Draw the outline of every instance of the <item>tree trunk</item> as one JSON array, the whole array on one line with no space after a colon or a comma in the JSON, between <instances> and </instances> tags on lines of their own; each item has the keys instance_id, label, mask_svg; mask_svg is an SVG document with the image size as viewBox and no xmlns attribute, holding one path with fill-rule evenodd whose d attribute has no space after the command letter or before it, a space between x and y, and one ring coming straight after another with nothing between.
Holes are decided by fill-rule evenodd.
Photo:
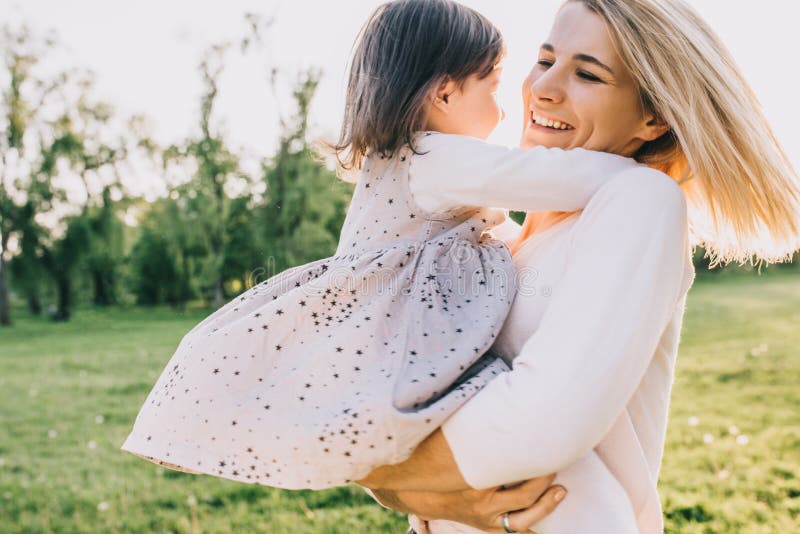
<instances>
[{"instance_id":1,"label":"tree trunk","mask_svg":"<svg viewBox=\"0 0 800 534\"><path fill-rule=\"evenodd\" d=\"M5 245L0 250L0 326L11 326L12 324L10 312L10 296L7 277L7 265L4 256Z\"/></svg>"},{"instance_id":2,"label":"tree trunk","mask_svg":"<svg viewBox=\"0 0 800 534\"><path fill-rule=\"evenodd\" d=\"M96 306L108 306L114 304L116 300L114 293L113 273L107 272L100 269L96 269L91 273L94 289L94 296L93 301Z\"/></svg>"},{"instance_id":3,"label":"tree trunk","mask_svg":"<svg viewBox=\"0 0 800 534\"><path fill-rule=\"evenodd\" d=\"M28 307L31 314L36 315L40 315L42 311L42 306L36 289L33 288L28 291L27 298Z\"/></svg>"},{"instance_id":4,"label":"tree trunk","mask_svg":"<svg viewBox=\"0 0 800 534\"><path fill-rule=\"evenodd\" d=\"M217 275L215 282L214 307L216 310L223 306L224 302L223 281L221 275Z\"/></svg>"},{"instance_id":5,"label":"tree trunk","mask_svg":"<svg viewBox=\"0 0 800 534\"><path fill-rule=\"evenodd\" d=\"M71 282L70 277L68 273L63 273L58 277L57 282L58 306L55 318L56 321L66 321L70 318Z\"/></svg>"}]
</instances>

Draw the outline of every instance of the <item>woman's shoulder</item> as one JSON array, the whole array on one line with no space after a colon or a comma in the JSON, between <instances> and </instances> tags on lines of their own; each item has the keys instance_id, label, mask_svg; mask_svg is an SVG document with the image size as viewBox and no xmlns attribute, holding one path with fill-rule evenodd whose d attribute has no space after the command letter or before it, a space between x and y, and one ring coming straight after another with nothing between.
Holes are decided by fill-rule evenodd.
<instances>
[{"instance_id":1,"label":"woman's shoulder","mask_svg":"<svg viewBox=\"0 0 800 534\"><path fill-rule=\"evenodd\" d=\"M650 234L663 229L662 238L675 242L682 241L688 246L689 223L687 198L677 182L667 175L658 170L642 165L621 172L604 184L591 199L586 209L594 213L594 217L609 221L619 234L617 237ZM594 205L593 211L588 209Z\"/></svg>"},{"instance_id":2,"label":"woman's shoulder","mask_svg":"<svg viewBox=\"0 0 800 534\"><path fill-rule=\"evenodd\" d=\"M646 206L654 206L666 207L672 210L685 211L687 204L685 195L676 181L666 174L653 168L643 165L638 165L620 172L600 189L608 194L617 195L630 202L642 203Z\"/></svg>"}]
</instances>

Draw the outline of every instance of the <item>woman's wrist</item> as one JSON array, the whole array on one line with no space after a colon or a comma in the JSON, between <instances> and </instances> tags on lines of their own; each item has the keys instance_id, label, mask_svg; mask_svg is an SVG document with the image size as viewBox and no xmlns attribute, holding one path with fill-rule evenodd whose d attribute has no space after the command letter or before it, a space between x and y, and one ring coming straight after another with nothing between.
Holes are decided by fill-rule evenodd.
<instances>
[{"instance_id":1,"label":"woman's wrist","mask_svg":"<svg viewBox=\"0 0 800 534\"><path fill-rule=\"evenodd\" d=\"M441 429L437 429L421 443L406 460L397 464L380 466L369 473L367 477L354 482L373 490L380 489L388 489L406 491L439 492L451 492L472 489L465 481L454 458Z\"/></svg>"}]
</instances>

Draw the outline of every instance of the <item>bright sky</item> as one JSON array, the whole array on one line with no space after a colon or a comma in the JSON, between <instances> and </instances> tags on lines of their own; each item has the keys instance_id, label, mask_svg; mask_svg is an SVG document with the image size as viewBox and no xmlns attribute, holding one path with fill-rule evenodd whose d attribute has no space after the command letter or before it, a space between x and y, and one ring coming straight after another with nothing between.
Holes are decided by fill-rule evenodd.
<instances>
[{"instance_id":1,"label":"bright sky","mask_svg":"<svg viewBox=\"0 0 800 534\"><path fill-rule=\"evenodd\" d=\"M40 32L55 29L66 49L57 67L83 66L96 72L98 95L113 104L124 115L146 112L154 123L156 139L165 143L178 141L196 129L201 81L196 65L206 45L242 34L244 12L252 11L274 16L276 21L269 38L272 61L287 73L286 86L300 67L318 66L325 72L311 111L312 134L336 135L342 115L345 72L353 39L361 25L380 1L262 0L139 0L132 2L104 0L0 0L0 11L10 23L25 20ZM733 1L689 0L722 36L760 98L778 136L796 167L800 169L800 109L797 104L796 50L800 50L800 34L796 27L800 14L800 3L788 0ZM490 140L509 145L517 144L521 119L520 86L535 60L539 44L544 40L561 0L462 0L487 15L505 33L510 53L506 62L500 96L508 116ZM255 62L232 61L223 79L217 112L233 145L247 147L261 154L271 154L278 135L277 108L263 72ZM139 177L140 192L154 193L151 177ZM289 101L282 100L284 110Z\"/></svg>"}]
</instances>

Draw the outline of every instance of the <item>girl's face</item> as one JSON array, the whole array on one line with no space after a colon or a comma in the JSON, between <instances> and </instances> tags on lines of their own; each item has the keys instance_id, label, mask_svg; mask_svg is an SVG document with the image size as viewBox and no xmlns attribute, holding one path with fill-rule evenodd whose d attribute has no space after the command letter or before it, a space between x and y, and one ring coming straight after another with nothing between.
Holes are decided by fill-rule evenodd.
<instances>
[{"instance_id":1,"label":"girl's face","mask_svg":"<svg viewBox=\"0 0 800 534\"><path fill-rule=\"evenodd\" d=\"M482 139L486 139L506 115L498 103L496 95L499 87L502 66L498 65L489 75L481 79L476 75L472 75L465 80L460 88L452 81L447 82L438 92L428 120L427 129L445 133L465 135Z\"/></svg>"},{"instance_id":2,"label":"girl's face","mask_svg":"<svg viewBox=\"0 0 800 534\"><path fill-rule=\"evenodd\" d=\"M559 11L546 43L541 46L538 59L523 85L525 120L521 143L523 149L539 145L567 149L576 147L613 153L630 157L646 142L658 138L667 128L644 110L640 100L638 87L616 51L614 42L604 20L580 2L570 2Z\"/></svg>"}]
</instances>

